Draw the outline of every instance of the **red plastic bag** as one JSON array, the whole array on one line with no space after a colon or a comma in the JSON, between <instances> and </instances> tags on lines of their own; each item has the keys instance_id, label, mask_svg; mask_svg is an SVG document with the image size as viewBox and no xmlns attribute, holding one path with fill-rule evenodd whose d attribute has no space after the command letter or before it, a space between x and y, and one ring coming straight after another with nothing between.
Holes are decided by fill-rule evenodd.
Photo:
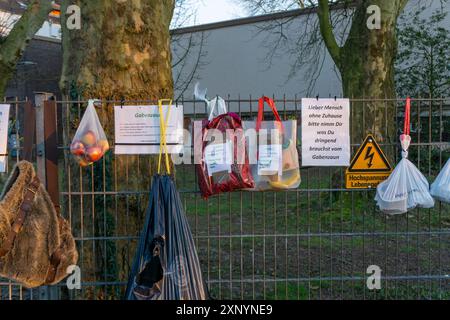
<instances>
[{"instance_id":1,"label":"red plastic bag","mask_svg":"<svg viewBox=\"0 0 450 320\"><path fill-rule=\"evenodd\" d=\"M202 151L200 164L196 164L197 174L201 193L204 199L216 194L254 187L254 182L251 174L248 157L246 150L246 143L241 120L237 114L233 113L227 113L218 116L211 121L204 120L202 124ZM208 135L213 132L216 138L221 136L221 139L209 139ZM230 132L234 133L230 137Z\"/></svg>"}]
</instances>

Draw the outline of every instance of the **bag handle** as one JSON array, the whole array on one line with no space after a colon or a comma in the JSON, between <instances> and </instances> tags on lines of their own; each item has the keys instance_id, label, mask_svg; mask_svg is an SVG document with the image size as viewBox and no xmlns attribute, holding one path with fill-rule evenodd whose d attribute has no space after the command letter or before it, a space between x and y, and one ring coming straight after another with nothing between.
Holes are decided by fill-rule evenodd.
<instances>
[{"instance_id":1,"label":"bag handle","mask_svg":"<svg viewBox=\"0 0 450 320\"><path fill-rule=\"evenodd\" d=\"M208 120L211 121L214 119L214 111L217 110L217 114L220 115L225 114L228 112L225 103L222 107L220 111L219 108L219 101L223 99L217 95L215 99L215 101L214 105L211 105L213 99L209 101L205 99L205 101L209 106L210 104L210 111L209 115Z\"/></svg>"},{"instance_id":2,"label":"bag handle","mask_svg":"<svg viewBox=\"0 0 450 320\"><path fill-rule=\"evenodd\" d=\"M241 125L242 121L240 117L237 114L233 113L229 112L231 113L223 114L215 118L206 125L207 130L215 128L218 122L222 120L221 119L225 118L228 123L232 126L232 123L230 118L232 118Z\"/></svg>"},{"instance_id":3,"label":"bag handle","mask_svg":"<svg viewBox=\"0 0 450 320\"><path fill-rule=\"evenodd\" d=\"M410 97L407 97L406 101L405 112L404 131L405 136L406 135L410 135L410 119L411 101Z\"/></svg>"},{"instance_id":4,"label":"bag handle","mask_svg":"<svg viewBox=\"0 0 450 320\"><path fill-rule=\"evenodd\" d=\"M161 174L161 167L162 157L163 151L165 156L165 163L167 172L169 175L171 174L169 156L167 146L166 136L166 132L168 124L168 121L170 117L170 107L173 101L172 99L161 99L158 101L158 105L160 117L160 148L158 166L158 174ZM169 107L166 118L164 120L163 105L166 102Z\"/></svg>"},{"instance_id":5,"label":"bag handle","mask_svg":"<svg viewBox=\"0 0 450 320\"><path fill-rule=\"evenodd\" d=\"M404 128L403 133L400 137L400 140L402 148L402 157L407 159L408 155L408 151L411 141L410 130L411 122L410 124L411 110L411 101L410 97L407 97L406 102L405 110L404 123Z\"/></svg>"},{"instance_id":6,"label":"bag handle","mask_svg":"<svg viewBox=\"0 0 450 320\"><path fill-rule=\"evenodd\" d=\"M261 124L263 120L264 116L264 106L265 102L268 104L272 111L275 117L276 122L278 122L282 131L284 130L283 128L282 121L276 108L274 100L268 97L264 96L263 97L259 99L258 115L256 123L256 133L257 131L258 133L261 128Z\"/></svg>"},{"instance_id":7,"label":"bag handle","mask_svg":"<svg viewBox=\"0 0 450 320\"><path fill-rule=\"evenodd\" d=\"M212 121L208 122L206 126L204 127L202 137L202 141L203 145L205 145L210 142L205 140L207 139L206 138L209 130L214 129L216 129L217 124L224 119L231 126L229 127L233 127L233 124L232 119L234 119L241 127L242 125L242 121L240 117L237 114L233 113L226 113L228 114L223 114L217 117ZM203 152L205 151L204 149Z\"/></svg>"}]
</instances>

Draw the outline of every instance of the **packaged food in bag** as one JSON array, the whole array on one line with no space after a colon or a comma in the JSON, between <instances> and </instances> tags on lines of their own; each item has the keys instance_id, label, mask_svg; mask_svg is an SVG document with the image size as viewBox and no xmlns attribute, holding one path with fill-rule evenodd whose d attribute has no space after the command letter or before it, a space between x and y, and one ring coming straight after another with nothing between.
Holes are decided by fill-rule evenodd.
<instances>
[{"instance_id":1,"label":"packaged food in bag","mask_svg":"<svg viewBox=\"0 0 450 320\"><path fill-rule=\"evenodd\" d=\"M69 150L75 157L80 166L84 167L92 164L100 160L110 148L106 135L102 127L94 105L96 100L89 100L87 108L76 132Z\"/></svg>"},{"instance_id":2,"label":"packaged food in bag","mask_svg":"<svg viewBox=\"0 0 450 320\"><path fill-rule=\"evenodd\" d=\"M433 197L438 200L443 202L450 203L450 158L438 176L435 181L431 186L431 190L430 192Z\"/></svg>"},{"instance_id":3,"label":"packaged food in bag","mask_svg":"<svg viewBox=\"0 0 450 320\"><path fill-rule=\"evenodd\" d=\"M200 132L200 136L196 136L194 143L201 144L201 154L196 157L197 161L196 168L199 185L202 196L206 199L211 196L217 194L241 189L252 188L254 184L250 169L248 156L246 150L246 142L241 119L236 113L222 113L227 111L225 102L222 98L218 97L206 103L209 105L209 119L203 121L199 126L199 121L194 124L196 132Z\"/></svg>"},{"instance_id":4,"label":"packaged food in bag","mask_svg":"<svg viewBox=\"0 0 450 320\"><path fill-rule=\"evenodd\" d=\"M251 170L255 183L253 191L295 189L300 185L301 181L299 162L299 158L297 148L297 120L282 121L273 100L267 97L262 97L259 101L259 107L257 121L244 121L244 127L246 133L249 157L251 165ZM263 121L265 102L269 105L275 117L275 121Z\"/></svg>"},{"instance_id":5,"label":"packaged food in bag","mask_svg":"<svg viewBox=\"0 0 450 320\"><path fill-rule=\"evenodd\" d=\"M402 148L402 159L387 180L378 185L375 199L381 211L388 214L402 214L417 207L424 208L432 208L434 205L434 201L429 191L429 184L427 180L412 162L407 159L408 155L408 150L411 140L409 133L410 105L410 101L408 98L407 103L405 121L405 134L401 135L400 139Z\"/></svg>"}]
</instances>

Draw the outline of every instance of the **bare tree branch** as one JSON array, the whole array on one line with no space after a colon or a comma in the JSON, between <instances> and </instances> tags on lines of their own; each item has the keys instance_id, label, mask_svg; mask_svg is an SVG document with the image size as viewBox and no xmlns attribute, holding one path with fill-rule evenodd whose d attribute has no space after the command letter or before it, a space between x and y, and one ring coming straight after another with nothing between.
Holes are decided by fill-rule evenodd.
<instances>
[{"instance_id":1,"label":"bare tree branch","mask_svg":"<svg viewBox=\"0 0 450 320\"><path fill-rule=\"evenodd\" d=\"M28 6L26 10L18 21L14 25L11 30L1 43L0 48L0 74L2 74L0 81L0 97L3 96L6 86L14 71L17 63L18 63L22 56L27 44L41 27L54 7L52 5L53 1L47 0L33 0Z\"/></svg>"},{"instance_id":2,"label":"bare tree branch","mask_svg":"<svg viewBox=\"0 0 450 320\"><path fill-rule=\"evenodd\" d=\"M333 28L331 22L330 14L330 10L328 0L319 0L318 4L318 15L320 23L320 29L325 45L326 45L331 56L337 65L341 64L340 63L340 48L337 42L333 32Z\"/></svg>"}]
</instances>

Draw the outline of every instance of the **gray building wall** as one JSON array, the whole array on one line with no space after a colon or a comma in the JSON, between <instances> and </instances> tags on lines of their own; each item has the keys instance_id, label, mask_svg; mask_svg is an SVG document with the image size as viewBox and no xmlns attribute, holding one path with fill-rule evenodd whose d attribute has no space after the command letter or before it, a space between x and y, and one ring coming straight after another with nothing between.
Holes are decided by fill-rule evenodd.
<instances>
[{"instance_id":1,"label":"gray building wall","mask_svg":"<svg viewBox=\"0 0 450 320\"><path fill-rule=\"evenodd\" d=\"M203 66L197 70L197 78L202 87L207 87L209 96L230 94L232 98L241 97L268 95L295 97L293 95L331 97L342 95L341 81L333 62L324 46L318 50L323 58L316 61L321 71L314 84L311 80L315 78L311 72L310 66L298 70L293 77L289 77L293 66L302 52L298 51L291 55L286 48L280 48L270 62L266 58L272 51L273 44L279 40L279 34L263 30L271 25L284 22L283 29L283 34L292 50L292 45L305 30L306 20L310 18L309 23L317 19L316 14L308 15L299 11L277 15L269 15L266 19L256 18L249 18L238 21L220 23L178 30L176 34L183 39L182 46L186 47L187 41L195 34L205 33L206 37L204 48ZM431 15L432 11L441 8L441 2L437 0L410 0L402 16L406 17L412 12L425 5L429 5L428 9L424 10L422 15L426 17ZM189 55L190 65L194 65L199 53L199 47L192 49ZM192 97L195 80L184 91L184 96ZM450 32L450 15L444 25ZM174 72L175 78L182 71L175 67ZM342 34L343 29L337 29L336 35ZM444 10L449 11L450 2ZM177 95L183 92L178 90Z\"/></svg>"},{"instance_id":2,"label":"gray building wall","mask_svg":"<svg viewBox=\"0 0 450 320\"><path fill-rule=\"evenodd\" d=\"M267 95L271 95L292 97L296 95L300 96L341 96L342 92L340 78L330 57L324 47L318 48L324 58L318 60L320 64L320 72L313 86L309 88L312 76L310 68L299 69L293 77L289 78L292 66L301 53L288 54L282 47L271 60L267 59L280 36L261 29L275 23L291 21L284 25L283 33L287 40L286 43L293 43L304 30L306 19L317 19L315 14L306 15L304 11L298 10L259 17L255 17L188 28L173 31L173 39L174 73L177 90L176 97L182 95L188 99L192 97L194 85L198 80L202 87L207 87L209 96L220 95L226 97L229 93L231 98ZM60 77L62 58L61 45L57 39L35 38L29 45L21 62L18 66L16 75L9 85L6 96L33 97L33 92L40 91L51 92L59 95L58 81ZM432 5L422 14L426 17L442 3L438 0L410 0L404 14L404 17L424 4ZM180 63L176 63L178 58L185 55L187 46L190 48L185 59ZM450 15L444 25L450 31ZM195 44L188 46L189 40Z\"/></svg>"}]
</instances>

